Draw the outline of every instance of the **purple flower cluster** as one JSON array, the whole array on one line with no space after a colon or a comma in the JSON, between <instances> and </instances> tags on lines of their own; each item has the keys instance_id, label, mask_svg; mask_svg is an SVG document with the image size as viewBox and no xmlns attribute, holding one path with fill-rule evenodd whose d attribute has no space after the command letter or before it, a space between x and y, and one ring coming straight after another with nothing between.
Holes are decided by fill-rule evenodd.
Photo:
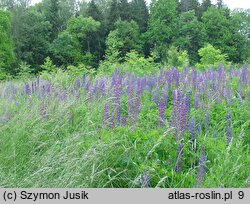
<instances>
[{"instance_id":1,"label":"purple flower cluster","mask_svg":"<svg viewBox=\"0 0 250 204\"><path fill-rule=\"evenodd\" d=\"M177 159L176 165L174 170L176 171L174 172L180 173L182 169L183 161L184 145L184 144L182 140L178 146L177 153L177 157L176 161Z\"/></svg>"},{"instance_id":2,"label":"purple flower cluster","mask_svg":"<svg viewBox=\"0 0 250 204\"><path fill-rule=\"evenodd\" d=\"M202 187L203 181L204 183L206 168L206 162L207 158L204 150L203 150L199 159L198 169L197 170L196 183L196 187Z\"/></svg>"},{"instance_id":3,"label":"purple flower cluster","mask_svg":"<svg viewBox=\"0 0 250 204\"><path fill-rule=\"evenodd\" d=\"M228 70L219 65L218 70L212 67L205 71L197 71L196 68L186 68L181 71L173 67L170 69L160 69L158 73L140 77L133 74L126 74L122 75L117 72L113 73L112 77L106 76L98 76L94 79L84 74L81 78L77 77L73 84L56 83L52 81L46 81L38 77L33 81L28 81L22 85L11 85L10 83L0 90L0 99L5 98L18 104L18 97L38 97L41 108L41 116L49 108L40 104L46 104L50 100L56 100L55 104L60 104L69 100L89 106L89 110L95 108L95 104L99 101L107 101L102 114L103 125L105 126L109 123L115 126L124 125L138 125L146 126L147 120L142 120L147 112L147 117L156 117L150 122L157 127L164 127L169 125L175 129L174 137L178 142L184 138L187 133L193 141L198 135L207 131L212 131L211 109L214 105L225 104L229 107L233 105L242 105L244 101L250 101L250 94L246 91L250 84L250 73L249 69L245 68L235 70L233 69ZM225 132L227 137L227 145L232 141L232 123L229 111L224 119L226 126ZM238 78L238 82L233 88L230 84L234 78Z\"/></svg>"}]
</instances>

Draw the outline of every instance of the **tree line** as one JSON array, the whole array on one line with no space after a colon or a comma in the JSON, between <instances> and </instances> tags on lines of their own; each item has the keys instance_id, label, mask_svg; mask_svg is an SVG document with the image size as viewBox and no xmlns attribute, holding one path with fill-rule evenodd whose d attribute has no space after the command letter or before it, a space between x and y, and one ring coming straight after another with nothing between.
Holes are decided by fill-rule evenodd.
<instances>
[{"instance_id":1,"label":"tree line","mask_svg":"<svg viewBox=\"0 0 250 204\"><path fill-rule=\"evenodd\" d=\"M147 58L153 55L154 61L164 64L169 62L169 50L172 46L178 51L187 51L190 65L195 65L200 59L198 51L208 43L227 55L228 60L233 63L239 63L250 62L250 10L238 9L232 11L220 0L214 5L208 0L203 0L201 3L197 0L152 0L149 6L142 0L93 0L89 2L76 0L44 0L31 6L31 0L0 0L0 74L18 75L20 63L26 63L31 67L33 74L41 71L45 58L49 57L55 65L65 67L73 65L83 64L88 67L97 69L101 62L112 59L121 62L125 59L126 54L134 50L141 56Z\"/></svg>"}]
</instances>

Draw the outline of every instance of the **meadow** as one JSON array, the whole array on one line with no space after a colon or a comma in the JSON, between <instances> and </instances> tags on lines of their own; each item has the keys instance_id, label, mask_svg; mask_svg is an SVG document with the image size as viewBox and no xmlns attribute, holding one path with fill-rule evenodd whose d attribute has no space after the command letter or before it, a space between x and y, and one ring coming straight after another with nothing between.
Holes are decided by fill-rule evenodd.
<instances>
[{"instance_id":1,"label":"meadow","mask_svg":"<svg viewBox=\"0 0 250 204\"><path fill-rule=\"evenodd\" d=\"M97 187L104 188L108 187L127 188L150 187L178 188L191 187L216 187L229 188L250 187L250 158L249 154L250 134L250 70L246 67L236 69L220 66L203 71L199 71L195 68L186 68L179 70L173 67L160 69L157 73L141 76L130 73L122 74L116 71L110 76L104 75L94 77L83 75L74 79L58 80L45 80L38 77L31 80L0 82L0 187Z\"/></svg>"}]
</instances>

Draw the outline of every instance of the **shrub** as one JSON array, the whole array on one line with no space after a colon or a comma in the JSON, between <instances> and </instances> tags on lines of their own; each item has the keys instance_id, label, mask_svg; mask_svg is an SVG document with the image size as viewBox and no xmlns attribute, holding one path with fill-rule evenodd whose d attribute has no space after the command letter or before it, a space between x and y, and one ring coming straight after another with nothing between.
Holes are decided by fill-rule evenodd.
<instances>
[{"instance_id":1,"label":"shrub","mask_svg":"<svg viewBox=\"0 0 250 204\"><path fill-rule=\"evenodd\" d=\"M78 76L82 76L83 74L84 73L90 76L90 75L94 75L96 72L97 71L93 68L89 66L87 66L83 64L78 64L80 65L76 66L71 65L67 67L67 71L66 71L69 75L73 77L73 78Z\"/></svg>"},{"instance_id":2,"label":"shrub","mask_svg":"<svg viewBox=\"0 0 250 204\"><path fill-rule=\"evenodd\" d=\"M30 78L32 74L32 70L30 65L25 62L21 62L19 66L19 69L18 78L22 79L26 79Z\"/></svg>"},{"instance_id":3,"label":"shrub","mask_svg":"<svg viewBox=\"0 0 250 204\"><path fill-rule=\"evenodd\" d=\"M200 64L197 64L197 68L199 69L208 68L209 66L213 66L217 67L219 65L224 64L222 65L227 65L227 58L228 58L227 54L222 54L220 50L215 48L210 44L208 44L204 47L202 48L198 51L200 58L201 56Z\"/></svg>"},{"instance_id":4,"label":"shrub","mask_svg":"<svg viewBox=\"0 0 250 204\"><path fill-rule=\"evenodd\" d=\"M120 72L121 73L133 73L137 75L142 76L145 74L147 75L148 74L157 72L159 69L159 65L155 63L153 57L145 58L141 56L136 51L132 51L128 53L127 53L125 57L125 61L122 63L120 63L113 58L110 58L104 61L100 66L98 73L102 75L105 74L111 75L115 70Z\"/></svg>"},{"instance_id":5,"label":"shrub","mask_svg":"<svg viewBox=\"0 0 250 204\"><path fill-rule=\"evenodd\" d=\"M186 50L182 51L178 51L176 47L172 46L171 46L167 52L167 65L169 66L173 66L179 69L180 70L184 67L188 66L189 64L189 59L188 54Z\"/></svg>"}]
</instances>

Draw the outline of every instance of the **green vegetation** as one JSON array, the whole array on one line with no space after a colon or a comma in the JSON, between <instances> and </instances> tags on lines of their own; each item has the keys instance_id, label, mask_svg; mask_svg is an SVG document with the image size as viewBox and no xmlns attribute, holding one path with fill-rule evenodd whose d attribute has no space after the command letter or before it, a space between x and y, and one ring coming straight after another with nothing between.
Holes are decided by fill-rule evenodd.
<instances>
[{"instance_id":1,"label":"green vegetation","mask_svg":"<svg viewBox=\"0 0 250 204\"><path fill-rule=\"evenodd\" d=\"M130 58L139 59L135 69L145 70L145 62L149 67L174 66L180 68L190 66L208 67L209 65L228 64L242 65L249 62L250 56L249 25L249 9L237 9L232 11L219 0L215 6L209 0L200 1L196 0L160 0L152 1L148 7L144 0L93 0L89 2L73 0L43 0L39 3L31 6L29 0L0 0L1 13L0 18L1 25L0 32L1 37L0 50L1 63L0 68L0 76L1 80L23 76L24 70L17 68L26 63L29 68L27 76L34 75L40 75L45 59L49 57L54 65L58 68L65 70L72 66L77 67L82 65L87 73L90 68L90 72L111 74L117 68L123 73L127 67L126 63ZM210 55L220 55L208 59L205 51ZM131 72L135 66L130 66L127 71ZM214 49L208 49L207 45L211 45ZM152 71L145 71L146 75Z\"/></svg>"},{"instance_id":2,"label":"green vegetation","mask_svg":"<svg viewBox=\"0 0 250 204\"><path fill-rule=\"evenodd\" d=\"M249 110L250 70L245 68L236 70L219 67L217 71L212 70L200 72L194 69L185 69L178 71L174 68L161 71L157 74L139 77L132 74L121 75L116 72L109 77L92 78L85 75L72 81L70 75L59 70L46 81L39 78L33 81L0 83L0 187L7 187L182 187L249 187L249 176L250 160L249 153L250 131ZM48 58L46 65L50 67Z\"/></svg>"},{"instance_id":3,"label":"green vegetation","mask_svg":"<svg viewBox=\"0 0 250 204\"><path fill-rule=\"evenodd\" d=\"M215 187L241 188L250 187L250 112L250 71L247 64L250 60L250 10L238 9L232 11L220 0L214 5L208 0L152 0L149 7L144 0L80 0L44 0L34 5L30 5L30 0L0 0L0 187L139 187Z\"/></svg>"}]
</instances>

